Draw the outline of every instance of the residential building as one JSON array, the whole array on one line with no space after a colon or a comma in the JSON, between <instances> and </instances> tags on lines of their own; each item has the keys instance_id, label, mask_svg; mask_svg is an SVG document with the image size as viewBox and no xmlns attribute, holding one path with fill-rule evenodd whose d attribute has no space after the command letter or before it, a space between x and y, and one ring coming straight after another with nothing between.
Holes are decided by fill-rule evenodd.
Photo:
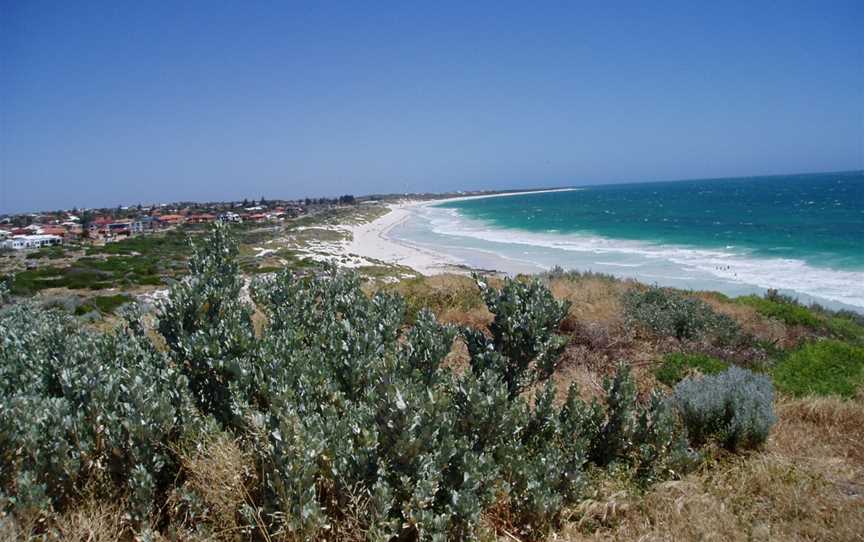
<instances>
[{"instance_id":1,"label":"residential building","mask_svg":"<svg viewBox=\"0 0 864 542\"><path fill-rule=\"evenodd\" d=\"M187 216L187 222L192 224L209 223L216 221L217 217L214 215L205 213L203 214L192 214Z\"/></svg>"},{"instance_id":2,"label":"residential building","mask_svg":"<svg viewBox=\"0 0 864 542\"><path fill-rule=\"evenodd\" d=\"M10 238L4 241L0 242L0 247L5 248L9 248L17 250L46 247L47 246L59 245L63 243L62 237L55 235L18 235Z\"/></svg>"},{"instance_id":3,"label":"residential building","mask_svg":"<svg viewBox=\"0 0 864 542\"><path fill-rule=\"evenodd\" d=\"M186 221L186 217L182 215L178 214L168 214L166 215L161 215L157 217L160 222L164 225L169 226L180 225Z\"/></svg>"}]
</instances>

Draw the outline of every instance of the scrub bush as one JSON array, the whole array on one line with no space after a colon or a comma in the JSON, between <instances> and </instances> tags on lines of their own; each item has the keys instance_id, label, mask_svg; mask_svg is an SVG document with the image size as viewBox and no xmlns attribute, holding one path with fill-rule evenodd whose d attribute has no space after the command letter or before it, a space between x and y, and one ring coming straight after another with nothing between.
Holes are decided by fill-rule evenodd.
<instances>
[{"instance_id":1,"label":"scrub bush","mask_svg":"<svg viewBox=\"0 0 864 542\"><path fill-rule=\"evenodd\" d=\"M240 424L236 405L232 404L232 392L230 388L241 375L249 370L247 354L252 348L254 333L251 317L252 308L240 299L243 282L236 260L239 250L235 239L230 236L227 226L218 223L204 242L193 245L193 254L189 262L189 276L171 286L168 299L158 307L158 330L169 348L173 359L188 379L191 390L200 410L206 415L211 415L227 427Z\"/></svg>"},{"instance_id":2,"label":"scrub bush","mask_svg":"<svg viewBox=\"0 0 864 542\"><path fill-rule=\"evenodd\" d=\"M481 279L474 275L485 303L495 318L489 327L492 335L491 340L480 331L468 328L462 331L470 353L472 370L477 374L490 370L499 375L506 384L511 397L518 395L525 388L547 377L554 371L563 350L567 343L566 338L555 333L569 310L570 303L566 301L557 301L543 284L536 279L526 284L506 277L502 290L491 288Z\"/></svg>"},{"instance_id":3,"label":"scrub bush","mask_svg":"<svg viewBox=\"0 0 864 542\"><path fill-rule=\"evenodd\" d=\"M96 296L87 300L86 302L75 307L73 312L77 315L83 315L94 311L98 311L104 314L112 314L119 308L125 304L132 302L133 300L130 296L123 294L105 296Z\"/></svg>"},{"instance_id":4,"label":"scrub bush","mask_svg":"<svg viewBox=\"0 0 864 542\"><path fill-rule=\"evenodd\" d=\"M107 497L126 497L130 516L141 525L147 525L157 499L172 482L177 467L170 449L187 423L192 425L194 416L184 377L156 350L137 323L135 315L128 315L124 326L113 334L98 334L77 330L71 317L58 311L42 311L24 303L0 310L0 456L3 465L0 475L2 507L15 513L21 520L30 520L50 510L63 511L87 488L94 488Z\"/></svg>"},{"instance_id":5,"label":"scrub bush","mask_svg":"<svg viewBox=\"0 0 864 542\"><path fill-rule=\"evenodd\" d=\"M717 313L704 301L684 296L670 290L657 287L651 287L646 290L631 290L624 295L623 302L627 319L631 324L639 326L658 336L671 336L680 340L689 339L700 339L707 336L714 338L719 344L734 344L743 340L740 328L733 319L725 315Z\"/></svg>"},{"instance_id":6,"label":"scrub bush","mask_svg":"<svg viewBox=\"0 0 864 542\"><path fill-rule=\"evenodd\" d=\"M864 346L864 325L862 325L859 318L850 317L842 312L829 316L826 322L826 327L831 337L859 346Z\"/></svg>"},{"instance_id":7,"label":"scrub bush","mask_svg":"<svg viewBox=\"0 0 864 542\"><path fill-rule=\"evenodd\" d=\"M788 325L799 325L812 328L818 327L820 319L810 310L799 303L796 299L780 294L775 290L768 290L764 297L753 295L738 297L738 302L755 308L757 312L767 317L778 320Z\"/></svg>"},{"instance_id":8,"label":"scrub bush","mask_svg":"<svg viewBox=\"0 0 864 542\"><path fill-rule=\"evenodd\" d=\"M692 443L700 445L714 439L727 450L734 451L758 447L766 440L769 432L776 420L773 410L773 386L769 378L738 367L733 366L724 372L698 379L688 378L678 384L674 391L674 400Z\"/></svg>"},{"instance_id":9,"label":"scrub bush","mask_svg":"<svg viewBox=\"0 0 864 542\"><path fill-rule=\"evenodd\" d=\"M590 437L588 452L591 462L600 467L619 466L635 467L636 481L646 483L685 471L693 465L698 457L688 448L687 440L679 428L672 404L664 397L654 393L646 404L636 401L636 389L628 366L621 364L613 378L604 379L604 403L601 407L595 400L590 407L592 412L590 428L587 432Z\"/></svg>"}]
</instances>

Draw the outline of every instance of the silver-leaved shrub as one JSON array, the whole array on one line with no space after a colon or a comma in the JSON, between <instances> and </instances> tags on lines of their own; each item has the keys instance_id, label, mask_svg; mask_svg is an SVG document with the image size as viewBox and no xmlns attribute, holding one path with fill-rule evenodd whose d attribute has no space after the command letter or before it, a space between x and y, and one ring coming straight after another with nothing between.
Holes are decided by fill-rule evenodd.
<instances>
[{"instance_id":1,"label":"silver-leaved shrub","mask_svg":"<svg viewBox=\"0 0 864 542\"><path fill-rule=\"evenodd\" d=\"M495 317L489 327L493 337L489 338L476 329L466 328L462 332L471 355L472 370L479 374L489 370L500 376L513 398L526 388L552 374L567 343L566 338L556 333L570 308L570 302L556 300L548 289L537 278L527 283L507 278L501 291L490 287L482 279L474 275L482 296L489 310Z\"/></svg>"},{"instance_id":2,"label":"silver-leaved shrub","mask_svg":"<svg viewBox=\"0 0 864 542\"><path fill-rule=\"evenodd\" d=\"M65 509L86 490L103 494L107 498L127 498L131 519L146 526L157 496L172 483L176 468L171 448L185 426L192 426L197 415L187 390L187 380L152 344L133 313L116 333L82 332L68 315L55 311L40 310L27 302L0 309L0 459L3 508L13 511L22 521L36 521L41 514Z\"/></svg>"},{"instance_id":3,"label":"silver-leaved shrub","mask_svg":"<svg viewBox=\"0 0 864 542\"><path fill-rule=\"evenodd\" d=\"M698 379L688 378L679 383L674 389L674 400L692 443L699 445L714 440L727 449L733 451L757 447L764 443L776 419L773 409L773 385L769 377L734 366L724 372Z\"/></svg>"}]
</instances>

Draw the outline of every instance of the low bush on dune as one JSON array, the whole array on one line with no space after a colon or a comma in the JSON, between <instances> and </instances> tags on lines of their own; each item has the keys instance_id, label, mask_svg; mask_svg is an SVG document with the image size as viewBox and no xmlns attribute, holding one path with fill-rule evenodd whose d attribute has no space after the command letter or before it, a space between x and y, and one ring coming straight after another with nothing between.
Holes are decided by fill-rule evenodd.
<instances>
[{"instance_id":1,"label":"low bush on dune","mask_svg":"<svg viewBox=\"0 0 864 542\"><path fill-rule=\"evenodd\" d=\"M703 375L715 374L723 371L729 367L729 363L719 359L701 354L672 353L665 356L660 364L654 371L655 377L661 382L671 387L678 383L691 373L695 371Z\"/></svg>"},{"instance_id":2,"label":"low bush on dune","mask_svg":"<svg viewBox=\"0 0 864 542\"><path fill-rule=\"evenodd\" d=\"M855 346L832 340L825 340L807 344L789 354L777 363L772 374L778 389L793 396L818 395L838 395L844 397L854 397L864 384L864 348Z\"/></svg>"},{"instance_id":3,"label":"low bush on dune","mask_svg":"<svg viewBox=\"0 0 864 542\"><path fill-rule=\"evenodd\" d=\"M511 397L515 397L525 388L551 375L567 342L564 337L556 333L570 306L568 302L558 302L538 280L525 283L507 278L501 291L488 287L484 281L475 275L483 299L494 318L489 328L492 335L491 339L480 331L466 327L461 330L471 356L472 370L479 375L489 369L499 374L504 382Z\"/></svg>"},{"instance_id":4,"label":"low bush on dune","mask_svg":"<svg viewBox=\"0 0 864 542\"><path fill-rule=\"evenodd\" d=\"M644 290L635 289L626 293L623 299L626 317L629 322L661 337L674 337L680 340L694 340L709 338L720 344L735 344L743 339L739 325L731 317L715 312L706 302L663 288L651 287Z\"/></svg>"},{"instance_id":5,"label":"low bush on dune","mask_svg":"<svg viewBox=\"0 0 864 542\"><path fill-rule=\"evenodd\" d=\"M105 314L113 314L122 306L133 301L129 295L123 294L117 294L105 296L96 296L88 300L74 309L75 315L83 315L95 311L99 311Z\"/></svg>"},{"instance_id":6,"label":"low bush on dune","mask_svg":"<svg viewBox=\"0 0 864 542\"><path fill-rule=\"evenodd\" d=\"M559 266L555 266L541 275L548 281L565 279L577 281L587 279L597 279L612 282L618 282L622 280L610 274L596 272L589 270L584 271L574 270L566 270Z\"/></svg>"},{"instance_id":7,"label":"low bush on dune","mask_svg":"<svg viewBox=\"0 0 864 542\"><path fill-rule=\"evenodd\" d=\"M723 372L697 379L689 378L679 383L674 389L674 400L692 442L699 445L714 441L730 451L734 451L758 447L766 440L770 430L776 420L773 410L773 386L769 378L738 367L732 367Z\"/></svg>"},{"instance_id":8,"label":"low bush on dune","mask_svg":"<svg viewBox=\"0 0 864 542\"><path fill-rule=\"evenodd\" d=\"M804 338L830 338L857 346L864 346L864 315L846 310L832 310L817 304L805 306L793 297L781 294L775 290L768 290L763 297L753 295L736 298L737 303L752 307L761 315L783 323L788 326L802 327L805 332Z\"/></svg>"},{"instance_id":9,"label":"low bush on dune","mask_svg":"<svg viewBox=\"0 0 864 542\"><path fill-rule=\"evenodd\" d=\"M287 271L254 280L247 296L237 263L237 245L224 226L217 226L205 242L195 247L188 278L175 284L159 310L157 329L166 351L156 350L132 314L116 333L83 332L69 317L23 304L0 309L0 458L0 506L15 519L23 533L48 533L55 518L94 497L125 507L129 529L208 539L239 534L277 540L361 538L438 540L477 538L485 527L535 539L559 525L563 511L585 497L594 469L612 469L643 485L680 474L696 461L679 420L679 410L697 444L717 435L734 448L752 445L766 434L763 382L731 373L679 384L673 399L656 393L641 401L626 365L605 381L600 398L585 403L573 385L559 407L550 376L567 341L557 332L568 305L555 300L541 283L505 280L500 291L477 279L481 295L494 318L488 333L440 324L430 311L419 311L409 326L404 299L392 294L365 295L355 274L329 269L317 275L296 276ZM471 368L460 376L441 366L455 339L467 343ZM219 483L208 475L242 469L244 474ZM219 486L243 493L223 498L214 493ZM266 322L253 325L253 311L263 312Z\"/></svg>"},{"instance_id":10,"label":"low bush on dune","mask_svg":"<svg viewBox=\"0 0 864 542\"><path fill-rule=\"evenodd\" d=\"M775 290L769 290L764 297L753 295L738 297L737 302L753 307L758 312L764 316L778 320L788 325L799 325L811 328L817 327L820 323L819 318L809 309L793 298L780 294Z\"/></svg>"},{"instance_id":11,"label":"low bush on dune","mask_svg":"<svg viewBox=\"0 0 864 542\"><path fill-rule=\"evenodd\" d=\"M825 325L831 337L859 346L864 346L864 325L861 321L861 315L857 315L853 313L845 313L842 311L828 317Z\"/></svg>"}]
</instances>

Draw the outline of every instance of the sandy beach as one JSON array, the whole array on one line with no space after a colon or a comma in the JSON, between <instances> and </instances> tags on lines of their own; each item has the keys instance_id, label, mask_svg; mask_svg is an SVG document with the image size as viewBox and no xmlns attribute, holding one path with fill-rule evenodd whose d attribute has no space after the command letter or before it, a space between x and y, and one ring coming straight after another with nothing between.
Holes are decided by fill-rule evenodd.
<instances>
[{"instance_id":1,"label":"sandy beach","mask_svg":"<svg viewBox=\"0 0 864 542\"><path fill-rule=\"evenodd\" d=\"M445 201L456 201L522 195L532 193L556 192L578 190L571 188L457 197L438 200L424 201L409 200L389 205L390 212L372 222L348 227L351 233L352 240L341 249L344 253L357 255L363 258L409 267L424 275L431 275L449 272L465 272L466 268L459 261L448 255L420 248L391 238L388 234L395 227L409 218L413 208L441 203Z\"/></svg>"},{"instance_id":2,"label":"sandy beach","mask_svg":"<svg viewBox=\"0 0 864 542\"><path fill-rule=\"evenodd\" d=\"M342 249L345 253L357 255L368 260L374 260L409 267L424 275L431 275L450 271L459 264L444 254L428 251L388 238L388 232L411 216L411 208L425 204L416 200L388 205L390 210L387 214L369 223L350 226L351 240Z\"/></svg>"}]
</instances>

